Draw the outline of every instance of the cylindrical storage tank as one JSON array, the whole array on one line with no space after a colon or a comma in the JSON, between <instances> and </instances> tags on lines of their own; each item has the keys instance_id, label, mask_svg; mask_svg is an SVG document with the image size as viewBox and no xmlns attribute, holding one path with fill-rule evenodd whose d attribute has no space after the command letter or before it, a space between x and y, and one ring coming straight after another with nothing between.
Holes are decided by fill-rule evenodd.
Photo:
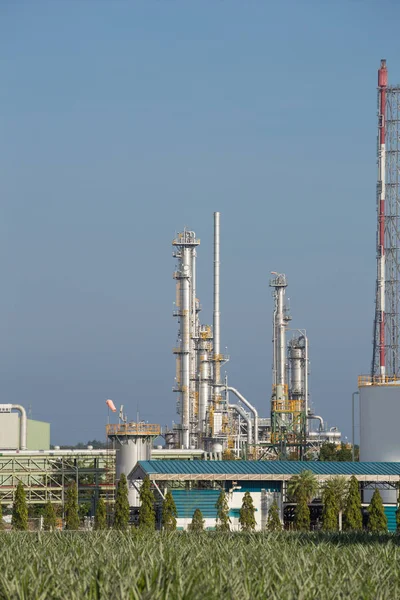
<instances>
[{"instance_id":1,"label":"cylindrical storage tank","mask_svg":"<svg viewBox=\"0 0 400 600\"><path fill-rule=\"evenodd\" d=\"M150 460L151 456L151 442L147 437L133 436L121 436L115 439L116 457L116 476L118 481L122 473L127 476L131 471L138 461ZM128 480L128 498L130 506L140 506L138 491L130 485Z\"/></svg>"},{"instance_id":2,"label":"cylindrical storage tank","mask_svg":"<svg viewBox=\"0 0 400 600\"><path fill-rule=\"evenodd\" d=\"M372 462L400 462L399 426L400 418L400 380L398 385L366 385L359 388L360 413L360 460ZM384 503L397 503L397 494L395 490L380 490L381 496ZM373 490L364 490L364 501L369 502L372 496Z\"/></svg>"}]
</instances>

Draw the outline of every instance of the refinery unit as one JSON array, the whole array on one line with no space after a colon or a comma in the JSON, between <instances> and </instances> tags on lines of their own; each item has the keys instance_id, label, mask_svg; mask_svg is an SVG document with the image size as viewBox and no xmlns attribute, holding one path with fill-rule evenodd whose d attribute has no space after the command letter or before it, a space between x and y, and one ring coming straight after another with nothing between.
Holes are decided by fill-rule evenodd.
<instances>
[{"instance_id":1,"label":"refinery unit","mask_svg":"<svg viewBox=\"0 0 400 600\"><path fill-rule=\"evenodd\" d=\"M284 274L273 272L269 283L274 299L272 331L273 358L272 373L272 392L270 401L263 399L263 403L271 405L268 416L259 416L257 408L238 389L228 384L227 376L222 378L221 369L230 359L221 352L220 313L220 212L214 212L213 325L200 323L201 305L197 296L196 275L197 248L201 244L194 231L185 229L173 239L173 256L177 262L173 276L176 282L176 295L174 315L178 321L178 344L173 350L176 357L176 375L173 390L178 396L176 405L180 421L164 434L167 446L172 449L201 449L216 454L229 451L229 455L256 459L265 458L303 458L306 452L315 452L324 441L340 443L341 435L337 428L326 429L322 417L313 414L309 401L309 345L305 329L289 329L291 318L285 299L287 280ZM230 402L231 394L236 397L237 403ZM313 421L317 421L317 428L310 427Z\"/></svg>"}]
</instances>

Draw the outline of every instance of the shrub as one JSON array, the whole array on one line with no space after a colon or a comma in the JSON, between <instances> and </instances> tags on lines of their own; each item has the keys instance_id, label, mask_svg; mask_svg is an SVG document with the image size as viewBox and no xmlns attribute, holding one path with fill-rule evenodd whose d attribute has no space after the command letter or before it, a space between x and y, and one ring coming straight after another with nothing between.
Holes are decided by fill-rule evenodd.
<instances>
[{"instance_id":1,"label":"shrub","mask_svg":"<svg viewBox=\"0 0 400 600\"><path fill-rule=\"evenodd\" d=\"M13 529L22 531L28 529L28 509L27 507L25 490L22 482L18 482L13 505L12 518L12 525Z\"/></svg>"}]
</instances>

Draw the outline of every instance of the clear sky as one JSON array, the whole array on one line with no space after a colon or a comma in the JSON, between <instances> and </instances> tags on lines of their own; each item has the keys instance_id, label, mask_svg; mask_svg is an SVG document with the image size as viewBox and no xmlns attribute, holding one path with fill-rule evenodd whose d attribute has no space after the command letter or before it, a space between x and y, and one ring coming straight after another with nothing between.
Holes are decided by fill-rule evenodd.
<instances>
[{"instance_id":1,"label":"clear sky","mask_svg":"<svg viewBox=\"0 0 400 600\"><path fill-rule=\"evenodd\" d=\"M312 402L316 411L350 437L350 402L359 374L370 370L375 277L376 86L380 58L387 58L390 83L400 82L399 5L397 0L282 1L206 0L112 0L0 1L1 86L0 187L0 401L31 405L32 417L52 422L52 443L73 443L95 438L105 439L106 397L125 405L129 418L135 418L137 406L149 422L171 423L175 416L173 348L178 324L172 315L175 292L171 240L186 225L202 238L198 254L198 290L205 324L212 320L212 220L215 209L221 212L222 248L222 344L231 356L228 379L267 416L271 390L271 323L273 303L268 283L271 269L286 273L294 327L307 328L310 340Z\"/></svg>"}]
</instances>

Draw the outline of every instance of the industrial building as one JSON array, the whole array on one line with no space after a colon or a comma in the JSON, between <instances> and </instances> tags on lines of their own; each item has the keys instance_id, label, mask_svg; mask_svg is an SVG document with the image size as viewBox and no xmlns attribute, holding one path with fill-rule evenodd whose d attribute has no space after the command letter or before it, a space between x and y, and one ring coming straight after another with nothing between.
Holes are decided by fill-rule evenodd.
<instances>
[{"instance_id":1,"label":"industrial building","mask_svg":"<svg viewBox=\"0 0 400 600\"><path fill-rule=\"evenodd\" d=\"M250 492L255 506L256 530L263 530L267 524L268 511L273 501L277 501L283 522L290 528L293 505L287 501L286 485L292 476L300 473L306 467L303 461L185 461L151 460L138 462L127 478L131 486L139 490L144 477L148 476L153 485L156 497L161 502L167 491L171 492L177 508L177 528L186 529L191 520L195 509L199 508L202 512L206 528L214 529L216 524L217 510L215 505L221 489L227 493L232 530L239 530L239 512L245 492ZM400 463L380 462L349 463L343 462L322 462L312 461L307 463L307 468L313 472L320 484L332 477L340 475L348 479L353 475L357 478L363 495L376 489L395 491L400 482ZM396 504L387 504L384 506L390 531L396 530ZM321 501L311 504L317 519L321 514Z\"/></svg>"},{"instance_id":2,"label":"industrial building","mask_svg":"<svg viewBox=\"0 0 400 600\"><path fill-rule=\"evenodd\" d=\"M45 422L29 419L23 406L10 404L0 404L0 450L50 450L50 424Z\"/></svg>"}]
</instances>

